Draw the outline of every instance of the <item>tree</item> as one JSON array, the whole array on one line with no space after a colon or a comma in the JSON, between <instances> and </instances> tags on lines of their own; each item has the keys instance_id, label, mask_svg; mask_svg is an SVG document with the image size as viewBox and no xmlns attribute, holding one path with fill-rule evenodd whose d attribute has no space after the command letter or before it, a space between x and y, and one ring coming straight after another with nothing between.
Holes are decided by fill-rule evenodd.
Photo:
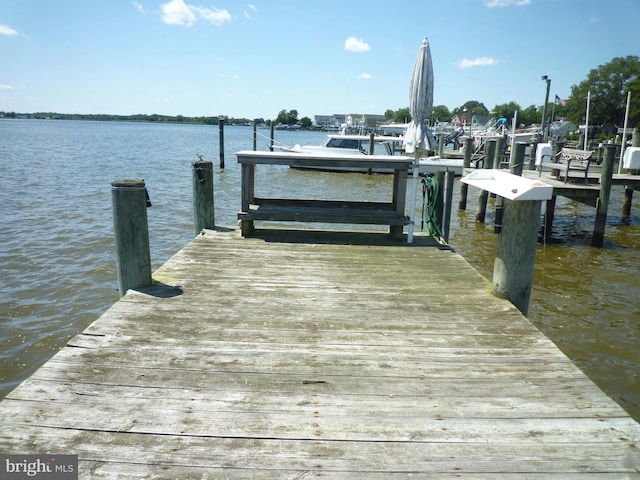
<instances>
[{"instance_id":1,"label":"tree","mask_svg":"<svg viewBox=\"0 0 640 480\"><path fill-rule=\"evenodd\" d=\"M566 110L568 119L577 124L584 122L586 115L586 107L587 93L591 92L590 103L589 124L603 125L606 131L612 132L614 126L623 126L627 94L631 90L632 107L630 110L635 114L630 116L630 124L637 122L640 118L638 114L640 110L640 60L638 56L627 56L625 57L615 57L608 63L591 70L586 79L577 85L571 86L571 95L567 100Z\"/></svg>"},{"instance_id":2,"label":"tree","mask_svg":"<svg viewBox=\"0 0 640 480\"><path fill-rule=\"evenodd\" d=\"M411 115L408 107L396 110L393 118L393 121L397 123L406 123L410 121L411 121Z\"/></svg>"},{"instance_id":3,"label":"tree","mask_svg":"<svg viewBox=\"0 0 640 480\"><path fill-rule=\"evenodd\" d=\"M520 105L513 101L503 104L497 105L493 108L493 112L496 118L506 118L510 123L512 120L515 112L519 112L518 113L517 123L525 123L521 118L520 113L521 109Z\"/></svg>"},{"instance_id":4,"label":"tree","mask_svg":"<svg viewBox=\"0 0 640 480\"><path fill-rule=\"evenodd\" d=\"M294 109L289 111L282 109L279 113L275 121L276 124L280 124L295 125L298 121L298 111Z\"/></svg>"},{"instance_id":5,"label":"tree","mask_svg":"<svg viewBox=\"0 0 640 480\"><path fill-rule=\"evenodd\" d=\"M538 113L538 108L534 105L530 105L525 109L518 114L519 123L523 123L528 126L534 124L541 125L541 120L542 112ZM560 114L557 110L555 114Z\"/></svg>"},{"instance_id":6,"label":"tree","mask_svg":"<svg viewBox=\"0 0 640 480\"><path fill-rule=\"evenodd\" d=\"M463 113L466 108L467 114L471 116L485 116L489 115L489 111L483 103L474 100L465 102L462 106L452 111L452 115L457 115Z\"/></svg>"},{"instance_id":7,"label":"tree","mask_svg":"<svg viewBox=\"0 0 640 480\"><path fill-rule=\"evenodd\" d=\"M451 120L452 115L449 109L444 105L439 105L433 107L431 118L433 119L433 123L438 122L447 122Z\"/></svg>"},{"instance_id":8,"label":"tree","mask_svg":"<svg viewBox=\"0 0 640 480\"><path fill-rule=\"evenodd\" d=\"M299 124L300 124L302 128L306 129L310 128L313 122L312 121L309 117L304 117L300 119Z\"/></svg>"}]
</instances>

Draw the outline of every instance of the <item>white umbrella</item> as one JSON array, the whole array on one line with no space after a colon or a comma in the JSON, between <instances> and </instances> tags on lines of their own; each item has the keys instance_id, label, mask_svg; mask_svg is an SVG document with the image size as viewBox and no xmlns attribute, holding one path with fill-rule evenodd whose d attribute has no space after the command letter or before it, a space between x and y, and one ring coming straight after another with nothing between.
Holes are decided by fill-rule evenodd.
<instances>
[{"instance_id":1,"label":"white umbrella","mask_svg":"<svg viewBox=\"0 0 640 480\"><path fill-rule=\"evenodd\" d=\"M415 160L413 168L413 181L411 193L410 212L410 221L408 235L408 243L412 243L415 220L415 213L419 168L419 158L423 152L427 152L436 148L436 141L427 123L432 111L433 103L433 71L429 40L425 37L419 50L414 66L409 85L409 109L412 119L406 131L403 142L403 146L406 153L415 155Z\"/></svg>"},{"instance_id":2,"label":"white umbrella","mask_svg":"<svg viewBox=\"0 0 640 480\"><path fill-rule=\"evenodd\" d=\"M409 109L412 119L406 131L403 142L403 146L406 152L419 154L436 148L436 141L427 123L432 111L433 103L433 71L429 40L425 37L419 50L414 66L409 85Z\"/></svg>"}]
</instances>

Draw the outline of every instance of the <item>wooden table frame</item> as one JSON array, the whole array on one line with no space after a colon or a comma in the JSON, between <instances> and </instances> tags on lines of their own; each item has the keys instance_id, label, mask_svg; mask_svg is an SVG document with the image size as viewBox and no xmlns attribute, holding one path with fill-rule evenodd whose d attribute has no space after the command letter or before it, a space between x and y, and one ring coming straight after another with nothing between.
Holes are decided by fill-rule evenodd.
<instances>
[{"instance_id":1,"label":"wooden table frame","mask_svg":"<svg viewBox=\"0 0 640 480\"><path fill-rule=\"evenodd\" d=\"M403 238L403 227L409 223L409 218L405 214L405 205L408 171L414 160L407 157L394 157L371 155L340 157L319 156L307 154L270 152L266 151L241 151L236 154L241 167L241 210L238 214L243 237L249 235L254 231L254 221L260 220L271 221L284 221L390 225L390 236L396 239ZM392 202L375 202L359 201L258 198L254 194L256 165L280 165L298 167L312 166L325 168L329 170L334 167L356 167L364 170L384 168L394 170Z\"/></svg>"}]
</instances>

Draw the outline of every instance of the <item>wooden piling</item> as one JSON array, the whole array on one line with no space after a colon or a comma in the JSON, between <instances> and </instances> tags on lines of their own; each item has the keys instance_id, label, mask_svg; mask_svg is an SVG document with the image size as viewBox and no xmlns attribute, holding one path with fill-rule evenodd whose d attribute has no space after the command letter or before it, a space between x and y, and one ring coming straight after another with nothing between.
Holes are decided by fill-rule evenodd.
<instances>
[{"instance_id":1,"label":"wooden piling","mask_svg":"<svg viewBox=\"0 0 640 480\"><path fill-rule=\"evenodd\" d=\"M496 145L493 158L493 169L500 169L502 161L504 157L506 145L506 137L502 136L496 139Z\"/></svg>"},{"instance_id":2,"label":"wooden piling","mask_svg":"<svg viewBox=\"0 0 640 480\"><path fill-rule=\"evenodd\" d=\"M470 168L472 155L472 142L472 138L466 138L464 142L463 173L465 169ZM460 193L459 210L466 210L467 202L468 185L465 183L461 183L460 189Z\"/></svg>"},{"instance_id":3,"label":"wooden piling","mask_svg":"<svg viewBox=\"0 0 640 480\"><path fill-rule=\"evenodd\" d=\"M483 166L485 169L489 169L493 168L493 158L494 158L497 146L497 139L488 139L485 144L485 158ZM480 190L479 199L478 211L476 215L476 221L484 224L486 216L486 210L489 192L485 190Z\"/></svg>"},{"instance_id":4,"label":"wooden piling","mask_svg":"<svg viewBox=\"0 0 640 480\"><path fill-rule=\"evenodd\" d=\"M628 222L630 218L631 213L631 209L633 194L633 187L626 186L624 192L624 196L622 212L621 219L624 222Z\"/></svg>"},{"instance_id":5,"label":"wooden piling","mask_svg":"<svg viewBox=\"0 0 640 480\"><path fill-rule=\"evenodd\" d=\"M253 150L256 151L257 151L257 126L255 120L253 123Z\"/></svg>"},{"instance_id":6,"label":"wooden piling","mask_svg":"<svg viewBox=\"0 0 640 480\"><path fill-rule=\"evenodd\" d=\"M510 165L510 173L521 176L523 172L524 168L524 164L525 152L527 144L523 142L515 142L512 147L514 149Z\"/></svg>"},{"instance_id":7,"label":"wooden piling","mask_svg":"<svg viewBox=\"0 0 640 480\"><path fill-rule=\"evenodd\" d=\"M270 126L270 144L269 149L270 151L274 151L274 146L275 142L274 140L275 136L274 131L274 125L273 121L271 121Z\"/></svg>"},{"instance_id":8,"label":"wooden piling","mask_svg":"<svg viewBox=\"0 0 640 480\"><path fill-rule=\"evenodd\" d=\"M213 229L215 225L214 208L213 171L212 161L199 160L193 163L192 180L192 196L194 220L194 234L197 235L204 229Z\"/></svg>"},{"instance_id":9,"label":"wooden piling","mask_svg":"<svg viewBox=\"0 0 640 480\"><path fill-rule=\"evenodd\" d=\"M537 200L523 201L514 201L503 198L504 206L503 224L502 231L498 237L494 265L492 288L492 293L497 297L507 299L512 303L526 316L528 312L533 275L541 205L541 201Z\"/></svg>"},{"instance_id":10,"label":"wooden piling","mask_svg":"<svg viewBox=\"0 0 640 480\"><path fill-rule=\"evenodd\" d=\"M119 293L121 297L125 295L128 289L145 287L152 284L147 212L147 194L144 180L128 179L119 179L111 181L112 193L112 201L116 254L116 265Z\"/></svg>"},{"instance_id":11,"label":"wooden piling","mask_svg":"<svg viewBox=\"0 0 640 480\"><path fill-rule=\"evenodd\" d=\"M224 119L220 117L218 121L219 131L219 157L220 161L219 165L221 169L225 169L224 146Z\"/></svg>"},{"instance_id":12,"label":"wooden piling","mask_svg":"<svg viewBox=\"0 0 640 480\"><path fill-rule=\"evenodd\" d=\"M444 171L440 170L435 172L435 177L439 185L438 194L436 198L436 222L445 242L448 242L449 236L452 196L453 197L454 172L449 170Z\"/></svg>"},{"instance_id":13,"label":"wooden piling","mask_svg":"<svg viewBox=\"0 0 640 480\"><path fill-rule=\"evenodd\" d=\"M530 150L529 159L528 170L532 170L530 171L536 170L535 159L536 161L536 154L538 145L538 141L536 140L530 144Z\"/></svg>"},{"instance_id":14,"label":"wooden piling","mask_svg":"<svg viewBox=\"0 0 640 480\"><path fill-rule=\"evenodd\" d=\"M605 152L602 166L602 170L600 180L600 194L596 202L596 215L592 240L591 245L595 247L602 247L603 243L610 194L612 183L612 179L616 149L616 145L608 145L605 146Z\"/></svg>"}]
</instances>

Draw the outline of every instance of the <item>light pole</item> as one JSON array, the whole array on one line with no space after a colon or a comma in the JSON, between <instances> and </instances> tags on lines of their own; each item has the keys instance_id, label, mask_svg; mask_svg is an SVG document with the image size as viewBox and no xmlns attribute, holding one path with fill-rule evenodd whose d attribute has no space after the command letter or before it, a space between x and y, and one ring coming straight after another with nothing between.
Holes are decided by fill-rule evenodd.
<instances>
[{"instance_id":1,"label":"light pole","mask_svg":"<svg viewBox=\"0 0 640 480\"><path fill-rule=\"evenodd\" d=\"M541 129L542 129L543 140L547 141L547 135L545 129L547 107L549 96L551 79L546 75L542 75L542 80L546 81L546 90L545 101L543 106L542 123Z\"/></svg>"}]
</instances>

